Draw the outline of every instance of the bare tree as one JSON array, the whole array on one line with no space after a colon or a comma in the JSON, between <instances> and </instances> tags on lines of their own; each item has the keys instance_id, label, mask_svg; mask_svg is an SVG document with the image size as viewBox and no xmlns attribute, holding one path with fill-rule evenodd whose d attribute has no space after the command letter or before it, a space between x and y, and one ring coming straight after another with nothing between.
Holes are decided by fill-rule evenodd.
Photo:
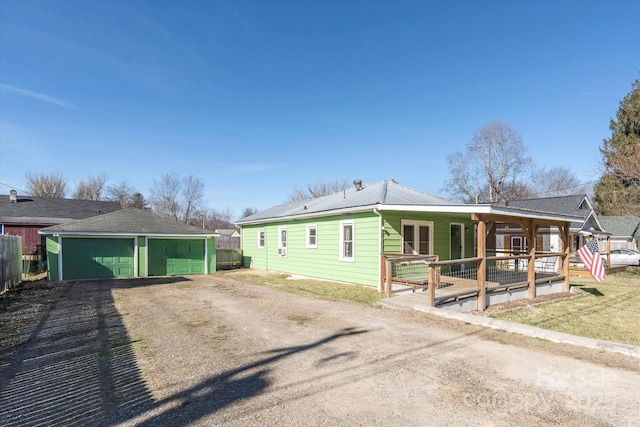
<instances>
[{"instance_id":1,"label":"bare tree","mask_svg":"<svg viewBox=\"0 0 640 427\"><path fill-rule=\"evenodd\" d=\"M122 208L126 208L130 206L132 202L133 196L135 192L134 188L130 185L126 179L122 179L119 183L109 186L106 191L108 200L117 201L119 202Z\"/></svg>"},{"instance_id":2,"label":"bare tree","mask_svg":"<svg viewBox=\"0 0 640 427\"><path fill-rule=\"evenodd\" d=\"M533 161L530 157L525 156L526 150L519 132L503 121L494 121L475 131L471 140L466 146L466 153L457 152L447 157L451 177L445 183L445 190L455 198L468 202L478 200L484 202L494 202L522 197L527 188L526 181L532 170Z\"/></svg>"},{"instance_id":3,"label":"bare tree","mask_svg":"<svg viewBox=\"0 0 640 427\"><path fill-rule=\"evenodd\" d=\"M224 229L234 228L233 220L234 214L229 208L226 208L222 210L213 209L204 211L202 219L203 227L209 230Z\"/></svg>"},{"instance_id":4,"label":"bare tree","mask_svg":"<svg viewBox=\"0 0 640 427\"><path fill-rule=\"evenodd\" d=\"M336 193L347 189L349 185L347 178L343 177L342 179L333 181L325 181L319 178L314 182L308 184L306 190L301 189L298 187L294 187L288 196L287 202L293 202L312 199Z\"/></svg>"},{"instance_id":5,"label":"bare tree","mask_svg":"<svg viewBox=\"0 0 640 427\"><path fill-rule=\"evenodd\" d=\"M249 216L253 215L258 212L257 208L246 207L242 212L241 217L241 218L245 218Z\"/></svg>"},{"instance_id":6,"label":"bare tree","mask_svg":"<svg viewBox=\"0 0 640 427\"><path fill-rule=\"evenodd\" d=\"M201 213L204 201L204 184L201 179L191 176L182 178L176 173L162 175L159 180L154 180L151 192L151 206L153 211L161 216L172 218L177 221L187 224L196 220L197 217L203 215Z\"/></svg>"},{"instance_id":7,"label":"bare tree","mask_svg":"<svg viewBox=\"0 0 640 427\"><path fill-rule=\"evenodd\" d=\"M182 205L183 217L182 222L187 223L191 220L194 215L193 214L203 209L204 193L204 181L191 175L186 177L182 181Z\"/></svg>"},{"instance_id":8,"label":"bare tree","mask_svg":"<svg viewBox=\"0 0 640 427\"><path fill-rule=\"evenodd\" d=\"M66 194L67 180L60 172L43 173L27 172L25 176L27 190L29 196L35 197L64 198Z\"/></svg>"},{"instance_id":9,"label":"bare tree","mask_svg":"<svg viewBox=\"0 0 640 427\"><path fill-rule=\"evenodd\" d=\"M542 168L535 173L532 179L534 192L537 197L554 197L579 194L583 194L589 192L589 185L581 183L572 170L566 167L561 166L548 169Z\"/></svg>"},{"instance_id":10,"label":"bare tree","mask_svg":"<svg viewBox=\"0 0 640 427\"><path fill-rule=\"evenodd\" d=\"M153 211L157 214L161 216L172 218L178 222L180 219L180 179L177 174L173 173L174 174L163 174L158 180L154 180L151 190L151 206Z\"/></svg>"},{"instance_id":11,"label":"bare tree","mask_svg":"<svg viewBox=\"0 0 640 427\"><path fill-rule=\"evenodd\" d=\"M86 181L82 179L77 185L74 193L73 198L81 200L102 200L103 190L107 180L107 175L103 173L104 174L97 175L93 177L89 177Z\"/></svg>"}]
</instances>

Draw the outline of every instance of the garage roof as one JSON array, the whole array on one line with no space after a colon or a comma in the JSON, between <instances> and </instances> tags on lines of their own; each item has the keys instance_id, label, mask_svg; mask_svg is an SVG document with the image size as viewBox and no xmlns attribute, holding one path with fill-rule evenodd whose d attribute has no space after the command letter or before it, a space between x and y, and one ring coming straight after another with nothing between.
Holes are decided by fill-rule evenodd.
<instances>
[{"instance_id":1,"label":"garage roof","mask_svg":"<svg viewBox=\"0 0 640 427\"><path fill-rule=\"evenodd\" d=\"M39 230L40 234L50 235L54 234L79 235L126 235L181 236L217 236L218 234L211 231L180 223L172 219L160 217L147 211L139 209L126 209L86 219L48 227Z\"/></svg>"}]
</instances>

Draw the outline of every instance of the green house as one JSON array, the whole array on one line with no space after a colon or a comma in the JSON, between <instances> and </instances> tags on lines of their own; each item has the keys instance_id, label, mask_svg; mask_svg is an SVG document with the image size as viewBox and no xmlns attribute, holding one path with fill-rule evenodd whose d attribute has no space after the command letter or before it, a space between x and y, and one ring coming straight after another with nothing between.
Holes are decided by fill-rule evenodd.
<instances>
[{"instance_id":1,"label":"green house","mask_svg":"<svg viewBox=\"0 0 640 427\"><path fill-rule=\"evenodd\" d=\"M354 181L355 187L342 192L314 199L276 206L242 219L238 224L241 228L244 267L280 272L378 287L382 287L383 256L393 254L438 255L439 261L475 257L477 252L477 221L471 219L480 215L519 222L528 219L536 220L559 219L555 215L501 206L462 204L418 191L389 180L362 186L359 181ZM495 238L487 240L487 246L495 247Z\"/></svg>"},{"instance_id":2,"label":"green house","mask_svg":"<svg viewBox=\"0 0 640 427\"><path fill-rule=\"evenodd\" d=\"M208 274L215 272L216 264L215 233L180 223L170 219L162 218L143 210L135 209L128 209L41 229L38 233L46 235L46 246L48 265L48 280L59 280L107 278L121 278Z\"/></svg>"}]
</instances>

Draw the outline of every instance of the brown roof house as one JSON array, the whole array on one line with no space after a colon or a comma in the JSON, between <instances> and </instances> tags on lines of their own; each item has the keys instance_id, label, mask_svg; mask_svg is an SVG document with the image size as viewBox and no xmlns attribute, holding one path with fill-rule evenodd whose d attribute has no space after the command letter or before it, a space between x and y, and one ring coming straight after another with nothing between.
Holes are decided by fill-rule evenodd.
<instances>
[{"instance_id":1,"label":"brown roof house","mask_svg":"<svg viewBox=\"0 0 640 427\"><path fill-rule=\"evenodd\" d=\"M0 234L22 236L23 254L40 254L44 252L44 236L38 234L38 230L45 227L61 224L121 210L120 202L100 201L54 198L19 196L15 190L11 190L10 195L0 195Z\"/></svg>"}]
</instances>

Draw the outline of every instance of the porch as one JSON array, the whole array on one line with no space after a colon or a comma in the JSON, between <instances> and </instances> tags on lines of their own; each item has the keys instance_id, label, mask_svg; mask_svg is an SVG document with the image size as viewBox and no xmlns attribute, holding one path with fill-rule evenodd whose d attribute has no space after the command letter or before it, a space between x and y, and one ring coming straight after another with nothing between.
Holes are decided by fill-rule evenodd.
<instances>
[{"instance_id":1,"label":"porch","mask_svg":"<svg viewBox=\"0 0 640 427\"><path fill-rule=\"evenodd\" d=\"M527 252L488 253L487 238L490 229L498 222L514 222L513 216L472 214L472 219L478 221L477 232L477 256L473 258L457 259L442 261L435 255L403 255L383 254L381 288L389 297L398 293L426 294L426 305L457 311L484 310L488 306L513 300L569 291L569 223L565 221L536 218L521 218L517 219L525 237L529 243ZM562 241L562 252L544 252L536 251L537 231L543 225L553 225L558 227Z\"/></svg>"},{"instance_id":2,"label":"porch","mask_svg":"<svg viewBox=\"0 0 640 427\"><path fill-rule=\"evenodd\" d=\"M513 300L563 292L565 275L558 273L558 267L562 264L563 254L539 253L533 264L533 279L531 280L527 256L519 255L468 258L448 261L438 261L436 256L408 256L385 257L385 291L388 296L413 294L419 297L420 303L455 311L464 311L483 310L488 306ZM479 264L484 261L487 265L483 275L479 277Z\"/></svg>"}]
</instances>

